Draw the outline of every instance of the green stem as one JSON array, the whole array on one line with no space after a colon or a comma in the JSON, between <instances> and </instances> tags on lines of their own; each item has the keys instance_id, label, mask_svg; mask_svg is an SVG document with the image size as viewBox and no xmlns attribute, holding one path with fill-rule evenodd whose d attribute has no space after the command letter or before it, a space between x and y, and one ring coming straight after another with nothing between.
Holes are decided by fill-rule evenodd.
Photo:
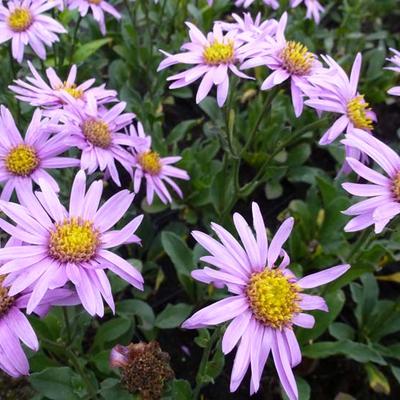
<instances>
[{"instance_id":1,"label":"green stem","mask_svg":"<svg viewBox=\"0 0 400 400\"><path fill-rule=\"evenodd\" d=\"M75 27L73 34L72 41L71 52L70 50L69 64L72 64L73 60L73 58L76 46L77 38L77 34L82 20L82 16L80 15L79 14L78 20Z\"/></svg>"},{"instance_id":2,"label":"green stem","mask_svg":"<svg viewBox=\"0 0 400 400\"><path fill-rule=\"evenodd\" d=\"M126 9L127 9L128 14L133 26L137 25L136 24L135 21L134 16L131 9L129 5L129 1L128 0L124 0L124 4Z\"/></svg>"},{"instance_id":3,"label":"green stem","mask_svg":"<svg viewBox=\"0 0 400 400\"><path fill-rule=\"evenodd\" d=\"M63 307L63 313L66 330L67 334L68 344L70 345L72 341L72 338L70 325L69 320L68 311L66 307Z\"/></svg>"},{"instance_id":4,"label":"green stem","mask_svg":"<svg viewBox=\"0 0 400 400\"><path fill-rule=\"evenodd\" d=\"M363 252L369 244L370 242L375 236L373 232L372 233L367 229L362 231L355 243L352 250L352 254L348 261L350 265L355 261L357 261L359 255L363 253Z\"/></svg>"},{"instance_id":5,"label":"green stem","mask_svg":"<svg viewBox=\"0 0 400 400\"><path fill-rule=\"evenodd\" d=\"M246 143L239 154L243 155L252 143L260 125L267 111L270 107L272 103L273 99L274 99L278 92L278 89L273 89L268 92L261 111L253 127L249 133L248 136Z\"/></svg>"},{"instance_id":6,"label":"green stem","mask_svg":"<svg viewBox=\"0 0 400 400\"><path fill-rule=\"evenodd\" d=\"M203 379L210 356L215 344L218 340L220 336L221 327L217 327L214 331L207 345L204 349L197 374L196 379L197 384L193 392L193 400L198 400L201 391L205 384L204 385Z\"/></svg>"}]
</instances>

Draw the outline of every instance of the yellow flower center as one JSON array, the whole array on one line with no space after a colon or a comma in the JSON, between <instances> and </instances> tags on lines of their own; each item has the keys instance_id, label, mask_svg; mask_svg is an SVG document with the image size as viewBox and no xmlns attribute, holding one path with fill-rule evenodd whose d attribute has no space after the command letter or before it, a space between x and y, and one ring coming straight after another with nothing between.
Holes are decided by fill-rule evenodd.
<instances>
[{"instance_id":1,"label":"yellow flower center","mask_svg":"<svg viewBox=\"0 0 400 400\"><path fill-rule=\"evenodd\" d=\"M14 303L15 299L16 298L8 296L8 288L2 286L2 284L5 278L5 276L0 276L0 318L7 313Z\"/></svg>"},{"instance_id":2,"label":"yellow flower center","mask_svg":"<svg viewBox=\"0 0 400 400\"><path fill-rule=\"evenodd\" d=\"M365 102L363 95L359 95L354 98L348 102L347 107L347 113L348 117L356 128L363 129L367 129L369 130L373 128L373 123L372 119L367 116L367 112L372 110L369 107L369 103Z\"/></svg>"},{"instance_id":3,"label":"yellow flower center","mask_svg":"<svg viewBox=\"0 0 400 400\"><path fill-rule=\"evenodd\" d=\"M274 269L274 270L266 268L263 272L253 274L247 287L247 294L251 308L256 319L269 326L280 329L286 326L290 326L294 314L300 311L298 294L301 289L295 284L291 283L288 279L280 270Z\"/></svg>"},{"instance_id":4,"label":"yellow flower center","mask_svg":"<svg viewBox=\"0 0 400 400\"><path fill-rule=\"evenodd\" d=\"M57 224L54 230L50 233L49 248L49 254L55 259L66 264L67 262L76 263L83 262L91 260L95 255L100 242L100 233L93 226L91 222L82 220L79 218L66 219L62 224Z\"/></svg>"},{"instance_id":5,"label":"yellow flower center","mask_svg":"<svg viewBox=\"0 0 400 400\"><path fill-rule=\"evenodd\" d=\"M28 145L21 144L11 150L8 154L5 159L5 165L8 171L13 174L19 176L29 176L39 165L40 161L34 148Z\"/></svg>"},{"instance_id":6,"label":"yellow flower center","mask_svg":"<svg viewBox=\"0 0 400 400\"><path fill-rule=\"evenodd\" d=\"M221 43L216 40L209 46L204 48L203 55L204 59L207 64L211 65L215 65L232 62L234 58L234 45L232 41L226 44Z\"/></svg>"},{"instance_id":7,"label":"yellow flower center","mask_svg":"<svg viewBox=\"0 0 400 400\"><path fill-rule=\"evenodd\" d=\"M89 142L95 146L100 148L107 149L111 145L112 139L108 124L101 120L89 119L84 122L82 127L84 136Z\"/></svg>"},{"instance_id":8,"label":"yellow flower center","mask_svg":"<svg viewBox=\"0 0 400 400\"><path fill-rule=\"evenodd\" d=\"M308 51L308 48L302 44L298 42L293 41L289 41L281 52L280 57L282 61L283 66L290 74L302 76L308 74L311 70L314 59L314 55Z\"/></svg>"},{"instance_id":9,"label":"yellow flower center","mask_svg":"<svg viewBox=\"0 0 400 400\"><path fill-rule=\"evenodd\" d=\"M76 99L78 99L82 98L83 94L83 91L77 88L76 84L69 84L66 82L64 82L63 86L60 88L69 94Z\"/></svg>"},{"instance_id":10,"label":"yellow flower center","mask_svg":"<svg viewBox=\"0 0 400 400\"><path fill-rule=\"evenodd\" d=\"M151 175L156 175L160 172L162 167L159 154L156 152L151 151L147 151L147 152L142 153L137 156L138 163L140 164L144 171L150 174Z\"/></svg>"},{"instance_id":11,"label":"yellow flower center","mask_svg":"<svg viewBox=\"0 0 400 400\"><path fill-rule=\"evenodd\" d=\"M397 201L400 201L400 172L398 172L393 180L392 191Z\"/></svg>"},{"instance_id":12,"label":"yellow flower center","mask_svg":"<svg viewBox=\"0 0 400 400\"><path fill-rule=\"evenodd\" d=\"M10 14L7 21L9 26L12 31L17 32L22 32L28 29L31 25L33 21L33 18L31 13L29 9L20 7L22 8L17 8L12 12Z\"/></svg>"},{"instance_id":13,"label":"yellow flower center","mask_svg":"<svg viewBox=\"0 0 400 400\"><path fill-rule=\"evenodd\" d=\"M91 4L95 4L96 5L100 4L102 0L89 0L87 1Z\"/></svg>"}]
</instances>

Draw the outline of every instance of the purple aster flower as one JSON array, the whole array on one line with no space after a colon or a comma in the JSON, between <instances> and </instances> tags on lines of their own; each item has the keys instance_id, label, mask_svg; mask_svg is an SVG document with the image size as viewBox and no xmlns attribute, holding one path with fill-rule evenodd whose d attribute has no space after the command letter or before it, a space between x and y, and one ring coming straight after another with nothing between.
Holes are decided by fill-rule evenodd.
<instances>
[{"instance_id":1,"label":"purple aster flower","mask_svg":"<svg viewBox=\"0 0 400 400\"><path fill-rule=\"evenodd\" d=\"M43 13L57 6L57 3L45 0L9 0L5 6L0 3L0 44L12 39L12 55L20 64L23 59L25 45L29 44L32 49L40 59L46 59L46 52L45 45L50 46L55 42L59 41L57 34L67 32L62 25L49 16Z\"/></svg>"},{"instance_id":2,"label":"purple aster flower","mask_svg":"<svg viewBox=\"0 0 400 400\"><path fill-rule=\"evenodd\" d=\"M81 107L86 103L88 94L93 96L99 104L104 104L116 100L117 93L113 90L106 90L104 84L98 87L92 87L96 79L88 80L79 85L75 83L77 72L76 64L72 66L69 73L66 81L62 81L57 75L53 68L47 68L46 73L49 83L45 81L31 63L28 61L29 68L33 76L27 76L26 81L19 79L14 81L16 85L10 85L8 88L16 94L16 98L29 104L36 107L42 107L48 109L58 109L67 103L77 101Z\"/></svg>"},{"instance_id":3,"label":"purple aster flower","mask_svg":"<svg viewBox=\"0 0 400 400\"><path fill-rule=\"evenodd\" d=\"M314 288L332 281L342 275L349 269L350 265L341 265L298 279L289 269L290 260L288 254L281 248L291 233L294 221L292 217L285 220L268 246L265 224L258 205L254 202L252 206L255 237L247 223L239 213L234 214L233 220L243 246L224 227L212 223L212 228L221 242L201 232L194 231L192 236L211 254L200 259L206 263L215 267L192 271L192 275L196 280L219 287L226 286L231 295L197 312L182 325L186 328L193 329L217 325L231 320L222 339L222 349L225 355L238 346L232 372L230 389L233 393L239 386L250 366L251 374L250 394L256 393L259 388L262 373L270 351L282 385L290 400L298 399L297 387L292 369L301 362L301 352L293 330L295 325L305 328L312 328L315 321L313 316L302 312L310 310L329 311L325 302L320 296L304 294L303 289Z\"/></svg>"},{"instance_id":4,"label":"purple aster flower","mask_svg":"<svg viewBox=\"0 0 400 400\"><path fill-rule=\"evenodd\" d=\"M99 25L101 33L104 35L106 34L105 16L104 13L110 14L117 19L121 19L121 15L108 1L104 0L67 0L67 5L69 9L78 9L81 16L84 17L86 16L89 10L91 10L95 19Z\"/></svg>"},{"instance_id":5,"label":"purple aster flower","mask_svg":"<svg viewBox=\"0 0 400 400\"><path fill-rule=\"evenodd\" d=\"M213 30L205 37L201 31L191 23L187 22L186 24L189 28L189 35L192 42L186 43L181 48L186 51L175 55L162 52L168 57L159 64L158 71L180 63L195 65L189 69L167 78L168 81L173 81L169 88L173 89L183 87L188 85L201 78L201 82L198 89L196 99L196 103L200 103L208 94L215 84L217 88L217 102L220 107L225 103L229 89L229 71L241 78L252 79L252 78L239 71L236 65L241 56L241 48L244 42L236 39L236 35L235 31L228 32L224 35L220 24L215 24Z\"/></svg>"},{"instance_id":6,"label":"purple aster flower","mask_svg":"<svg viewBox=\"0 0 400 400\"><path fill-rule=\"evenodd\" d=\"M44 179L55 191L59 191L59 187L56 181L46 170L50 169L75 167L79 166L79 160L67 157L58 156L63 153L71 147L64 143L67 134L61 134L51 137L51 134L59 132L60 127L47 118L43 119L41 110L36 110L24 138L21 135L16 126L13 118L9 110L5 106L0 106L0 180L4 185L1 197L2 200L9 200L15 188L18 197L21 189L32 188L32 182L38 183L40 179Z\"/></svg>"},{"instance_id":7,"label":"purple aster flower","mask_svg":"<svg viewBox=\"0 0 400 400\"><path fill-rule=\"evenodd\" d=\"M266 66L273 71L262 84L261 89L268 90L277 85L289 79L291 83L291 93L295 114L298 118L303 110L303 92L302 87L308 83L308 79L314 74L319 72L322 73L323 69L321 64L313 53L309 52L306 46L298 42L291 41L287 41L284 34L287 22L287 14L283 13L278 25L275 37L265 36L262 41L254 41L247 52L245 57L249 59L242 64L241 69L250 68L263 65Z\"/></svg>"},{"instance_id":8,"label":"purple aster flower","mask_svg":"<svg viewBox=\"0 0 400 400\"><path fill-rule=\"evenodd\" d=\"M272 36L276 34L278 23L275 19L269 19L262 21L261 18L261 13L258 13L254 20L250 13L243 13L243 18L235 13L231 15L235 22L216 21L216 23L220 25L223 31L229 32L234 31L242 41L248 42L259 39L267 35Z\"/></svg>"},{"instance_id":9,"label":"purple aster flower","mask_svg":"<svg viewBox=\"0 0 400 400\"><path fill-rule=\"evenodd\" d=\"M325 11L324 7L317 1L319 0L291 0L290 5L293 9L299 5L304 1L304 3L307 9L306 16L307 19L314 19L314 20L318 25L321 19L320 14Z\"/></svg>"},{"instance_id":10,"label":"purple aster flower","mask_svg":"<svg viewBox=\"0 0 400 400\"><path fill-rule=\"evenodd\" d=\"M389 147L376 138L361 130L355 130L350 134L348 134L342 143L367 155L377 163L385 173L385 175L370 168L364 165L355 158L348 157L347 161L351 168L361 177L368 181L368 183L343 183L343 188L351 194L360 197L367 197L367 199L359 202L344 211L344 214L354 216L345 227L345 231L349 232L361 230L375 224L375 233L381 233L390 220L400 213L400 157Z\"/></svg>"},{"instance_id":11,"label":"purple aster flower","mask_svg":"<svg viewBox=\"0 0 400 400\"><path fill-rule=\"evenodd\" d=\"M134 173L134 191L138 194L143 177L146 181L146 194L148 204L152 204L155 192L163 203L172 202L172 198L167 188L167 183L182 199L183 195L179 187L172 179L173 178L188 180L190 179L186 171L172 165L181 160L180 156L168 157L162 157L156 152L151 149L151 137L145 134L142 124L138 121L137 130L133 124L130 128L130 134L134 141L132 149L135 159L134 165L136 169Z\"/></svg>"},{"instance_id":12,"label":"purple aster flower","mask_svg":"<svg viewBox=\"0 0 400 400\"><path fill-rule=\"evenodd\" d=\"M235 2L235 6L238 7L242 6L245 8L249 7L255 0L236 0ZM278 0L263 0L263 3L268 6L269 6L274 9L278 9L279 8L279 4Z\"/></svg>"},{"instance_id":13,"label":"purple aster flower","mask_svg":"<svg viewBox=\"0 0 400 400\"><path fill-rule=\"evenodd\" d=\"M317 75L310 77L309 82L314 85L314 89L310 88L305 90L310 98L304 104L319 111L323 111L337 113L341 115L329 129L325 133L321 139L319 144L330 144L341 134L345 131L350 134L355 128L371 132L376 116L374 112L369 108L369 104L364 100L364 96L358 92L358 85L362 60L362 55L358 53L354 62L351 73L350 79L345 72L331 57L327 56L323 57L330 68L330 72L321 75Z\"/></svg>"},{"instance_id":14,"label":"purple aster flower","mask_svg":"<svg viewBox=\"0 0 400 400\"><path fill-rule=\"evenodd\" d=\"M394 64L394 66L388 67L386 69L394 71L398 73L400 73L400 53L398 50L391 48L390 50L395 54L391 57L386 60L389 61ZM388 94L396 96L400 96L400 86L396 86L388 90Z\"/></svg>"},{"instance_id":15,"label":"purple aster flower","mask_svg":"<svg viewBox=\"0 0 400 400\"><path fill-rule=\"evenodd\" d=\"M41 192L34 194L27 188L21 195L21 205L9 202L0 202L0 208L16 225L0 220L0 227L13 237L24 242L24 245L10 246L0 250L0 261L7 261L0 269L0 274L9 274L7 282L10 296L14 296L31 286L32 292L27 303L27 313L34 311L48 290L64 287L68 281L74 285L84 308L92 315L104 316L103 298L114 312L115 307L110 284L105 272L107 268L138 289L143 290L143 277L130 263L108 249L127 243L137 243L140 239L134 235L144 216L138 216L120 230L110 230L125 214L132 203L134 196L128 190L119 191L99 208L103 187L102 181L94 181L86 192L86 174L81 170L76 176L72 187L68 212L61 204L56 194L44 179L40 182Z\"/></svg>"},{"instance_id":16,"label":"purple aster flower","mask_svg":"<svg viewBox=\"0 0 400 400\"><path fill-rule=\"evenodd\" d=\"M25 309L27 305L27 300L31 294L31 290L28 289L15 296L11 296L7 287L3 286L3 282L6 277L0 275L0 335L1 339L0 344L0 369L15 378L29 374L29 365L28 360L22 348L21 342L33 351L37 351L39 346L37 337L30 323L21 309ZM48 292L34 312L40 316L44 316L52 305L72 305L76 304L76 296L69 289L57 289Z\"/></svg>"},{"instance_id":17,"label":"purple aster flower","mask_svg":"<svg viewBox=\"0 0 400 400\"><path fill-rule=\"evenodd\" d=\"M75 146L82 150L81 159L81 168L88 171L89 175L93 173L98 169L107 173L118 186L120 186L120 181L118 172L115 163L115 159L129 172L134 161L132 155L121 146L124 145L131 146L133 142L129 136L124 133L120 133L122 129L130 124L135 116L133 113L122 113L126 107L126 102L120 102L115 105L109 110L98 104L94 96L88 93L87 98L86 106L82 108L76 103L66 106L60 115L65 119L65 123L63 132L70 134L67 143L71 146Z\"/></svg>"}]
</instances>

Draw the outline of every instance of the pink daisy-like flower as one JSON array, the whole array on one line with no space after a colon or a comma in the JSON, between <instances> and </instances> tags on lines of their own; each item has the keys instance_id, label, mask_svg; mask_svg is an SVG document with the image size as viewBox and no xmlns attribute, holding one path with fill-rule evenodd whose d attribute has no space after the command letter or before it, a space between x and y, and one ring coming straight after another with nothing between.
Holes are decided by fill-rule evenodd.
<instances>
[{"instance_id":1,"label":"pink daisy-like flower","mask_svg":"<svg viewBox=\"0 0 400 400\"><path fill-rule=\"evenodd\" d=\"M104 13L108 13L118 20L122 18L121 14L106 0L67 0L67 5L69 9L78 9L81 16L84 17L86 16L89 10L91 10L95 19L99 25L101 33L104 35L106 34L105 16Z\"/></svg>"},{"instance_id":2,"label":"pink daisy-like flower","mask_svg":"<svg viewBox=\"0 0 400 400\"><path fill-rule=\"evenodd\" d=\"M28 289L15 296L10 296L8 288L2 285L6 277L0 275L0 335L1 339L0 344L0 369L15 378L29 374L29 365L28 360L22 348L21 342L33 351L37 351L39 346L37 337L29 321L21 310L26 308L28 299L32 291ZM69 289L57 289L48 292L34 312L40 316L44 316L51 306L60 305L73 305L77 304L75 295Z\"/></svg>"},{"instance_id":3,"label":"pink daisy-like flower","mask_svg":"<svg viewBox=\"0 0 400 400\"><path fill-rule=\"evenodd\" d=\"M0 3L0 44L12 39L12 55L20 64L23 59L25 45L29 44L35 53L42 59L46 59L46 51L45 46L52 46L53 43L59 41L58 34L67 32L62 25L49 16L43 13L57 6L57 2L52 2L45 0L9 0L5 6Z\"/></svg>"},{"instance_id":4,"label":"pink daisy-like flower","mask_svg":"<svg viewBox=\"0 0 400 400\"><path fill-rule=\"evenodd\" d=\"M364 96L358 92L358 85L362 61L362 57L359 52L355 59L349 79L345 72L331 57L327 56L323 57L330 68L331 73L310 77L309 81L313 84L316 90L311 89L305 89L305 91L310 90L308 94L311 99L305 101L306 105L319 111L323 111L337 113L341 115L329 129L324 134L320 141L320 144L330 144L341 134L345 131L350 134L355 128L371 132L376 116L374 112L369 108L369 104L364 100Z\"/></svg>"},{"instance_id":5,"label":"pink daisy-like flower","mask_svg":"<svg viewBox=\"0 0 400 400\"><path fill-rule=\"evenodd\" d=\"M235 5L236 7L240 7L242 6L245 8L249 7L255 0L237 0L235 1ZM278 9L279 7L279 1L277 0L263 0L263 3L268 6L274 9Z\"/></svg>"},{"instance_id":6,"label":"pink daisy-like flower","mask_svg":"<svg viewBox=\"0 0 400 400\"><path fill-rule=\"evenodd\" d=\"M187 22L186 24L189 28L189 35L192 42L186 43L181 48L186 51L175 55L162 52L168 57L159 64L158 71L179 63L195 65L188 70L169 77L167 81L173 81L169 88L173 89L180 88L188 85L201 78L201 82L198 89L196 97L196 103L200 103L208 94L215 84L217 88L217 103L221 108L226 101L229 89L229 71L241 78L252 79L252 78L239 71L237 65L241 56L241 46L245 43L240 40L236 40L236 34L234 31L228 32L224 35L220 24L215 24L213 30L205 37L201 31L191 23Z\"/></svg>"},{"instance_id":7,"label":"pink daisy-like flower","mask_svg":"<svg viewBox=\"0 0 400 400\"><path fill-rule=\"evenodd\" d=\"M262 21L261 18L261 13L258 13L254 19L253 18L250 13L244 13L242 19L239 15L235 13L231 15L235 22L216 21L216 23L221 25L223 31L229 32L230 31L234 31L238 36L242 40L248 42L259 39L267 35L271 36L275 35L277 29L278 23L275 19L269 19Z\"/></svg>"},{"instance_id":8,"label":"pink daisy-like flower","mask_svg":"<svg viewBox=\"0 0 400 400\"><path fill-rule=\"evenodd\" d=\"M390 48L390 50L395 54L391 57L386 59L389 61L395 65L393 66L387 67L386 69L394 71L398 73L400 73L400 53L397 49ZM388 94L395 96L400 96L400 86L396 86L388 90Z\"/></svg>"},{"instance_id":9,"label":"pink daisy-like flower","mask_svg":"<svg viewBox=\"0 0 400 400\"><path fill-rule=\"evenodd\" d=\"M305 328L312 328L315 322L314 317L303 312L310 310L329 311L323 298L302 293L303 289L314 288L335 280L349 269L350 265L340 265L299 279L289 270L290 258L282 247L290 234L294 223L293 218L289 218L283 223L269 245L265 225L258 205L254 202L252 206L255 237L247 223L239 213L234 214L233 220L243 246L226 230L220 225L212 224L212 228L218 237L220 242L201 232L194 231L192 236L211 254L200 259L218 269L207 268L193 271L192 275L196 280L219 287L226 286L231 295L197 312L184 323L183 327L193 329L217 325L230 320L222 341L222 349L225 355L238 346L232 372L230 390L236 391L250 366L252 374L250 388L251 395L258 391L263 369L271 351L282 386L291 400L298 399L297 387L292 369L301 362L301 352L293 330L295 325Z\"/></svg>"},{"instance_id":10,"label":"pink daisy-like flower","mask_svg":"<svg viewBox=\"0 0 400 400\"><path fill-rule=\"evenodd\" d=\"M16 94L16 98L29 104L36 107L42 107L48 109L57 109L68 103L75 101L79 102L82 107L87 99L87 95L91 94L96 99L99 104L104 104L109 102L116 101L117 91L105 89L105 84L98 87L92 87L96 79L88 80L78 85L76 83L77 68L75 64L71 68L66 81L62 81L57 75L53 68L47 68L46 73L49 83L44 80L32 64L28 61L29 68L33 76L28 76L25 81L19 79L14 81L16 85L10 85L8 88Z\"/></svg>"},{"instance_id":11,"label":"pink daisy-like flower","mask_svg":"<svg viewBox=\"0 0 400 400\"><path fill-rule=\"evenodd\" d=\"M352 169L361 177L368 181L368 183L343 183L343 188L352 195L360 197L367 197L367 199L359 202L344 211L344 214L349 215L353 217L345 227L345 231L349 232L361 230L375 224L375 233L381 233L385 227L396 215L400 214L400 157L389 147L377 139L366 132L361 130L355 130L350 134L348 134L342 143L367 155L372 159L380 166L387 176L364 165L355 158L348 157L347 162Z\"/></svg>"},{"instance_id":12,"label":"pink daisy-like flower","mask_svg":"<svg viewBox=\"0 0 400 400\"><path fill-rule=\"evenodd\" d=\"M298 42L291 41L287 41L284 34L287 22L287 14L283 13L278 25L275 37L266 36L263 41L255 41L252 45L253 49L248 50L246 57L250 58L242 64L241 69L250 68L263 65L266 66L273 71L262 84L261 89L268 90L275 86L280 84L289 79L291 83L291 93L294 110L297 117L301 116L303 109L303 92L302 87L307 84L309 78L313 75L323 70L321 63L317 60L315 55L308 51L307 47Z\"/></svg>"},{"instance_id":13,"label":"pink daisy-like flower","mask_svg":"<svg viewBox=\"0 0 400 400\"><path fill-rule=\"evenodd\" d=\"M151 137L145 134L142 124L138 121L137 130L133 124L130 128L130 134L133 139L134 143L132 150L135 160L134 164L135 168L134 177L134 190L137 194L140 189L143 177L146 181L146 196L148 204L152 204L155 193L160 199L164 203L172 202L172 198L167 188L166 184L170 185L173 190L182 198L183 194L179 187L172 179L173 178L188 180L190 179L186 171L172 165L181 160L180 156L168 157L162 157L156 152L152 150L151 143Z\"/></svg>"},{"instance_id":14,"label":"pink daisy-like flower","mask_svg":"<svg viewBox=\"0 0 400 400\"><path fill-rule=\"evenodd\" d=\"M307 9L306 16L307 19L314 19L314 20L318 25L319 23L321 18L320 14L324 12L325 10L323 6L317 1L319 0L291 0L290 5L293 9L294 8L298 6L304 1L304 3Z\"/></svg>"},{"instance_id":15,"label":"pink daisy-like flower","mask_svg":"<svg viewBox=\"0 0 400 400\"><path fill-rule=\"evenodd\" d=\"M50 184L55 191L59 191L59 186L53 177L46 171L47 169L75 167L79 166L79 160L67 157L58 156L63 153L71 147L64 143L67 134L61 134L51 137L51 134L59 132L60 127L47 118L43 119L41 110L36 110L24 138L21 135L16 126L13 118L9 110L5 106L0 106L0 180L4 185L1 197L2 200L9 200L15 188L18 197L22 189L32 188L32 182L38 183L41 178Z\"/></svg>"},{"instance_id":16,"label":"pink daisy-like flower","mask_svg":"<svg viewBox=\"0 0 400 400\"><path fill-rule=\"evenodd\" d=\"M107 173L118 186L120 186L120 181L118 171L116 167L115 159L129 172L134 161L132 155L122 147L124 145L131 146L133 142L129 135L120 132L131 123L136 114L130 113L122 113L126 107L126 102L120 102L115 105L109 110L100 105L92 94L87 94L86 107L80 107L79 103L74 104L64 107L61 115L65 120L65 124L62 133L69 133L69 138L65 141L71 146L75 146L82 150L81 159L81 168L88 171L89 175L93 173L98 169Z\"/></svg>"},{"instance_id":17,"label":"pink daisy-like flower","mask_svg":"<svg viewBox=\"0 0 400 400\"><path fill-rule=\"evenodd\" d=\"M40 182L41 192L37 192L36 196L27 188L21 195L21 205L8 202L0 202L0 208L16 225L0 220L0 227L14 238L23 241L24 245L9 246L0 250L0 261L7 261L0 269L0 274L9 274L6 281L9 288L9 296L14 296L31 286L32 292L27 303L27 313L34 311L48 290L64 287L68 281L74 285L84 308L92 315L104 316L103 298L114 312L115 307L110 284L105 271L109 269L138 289L143 290L143 277L131 264L108 249L127 243L136 243L140 241L134 234L142 220L143 216L138 216L120 230L110 230L125 214L132 203L134 195L126 190L121 191L113 196L99 208L103 187L102 181L94 181L86 192L86 174L80 170L75 179L71 191L69 211L61 204L56 194L44 179Z\"/></svg>"}]
</instances>

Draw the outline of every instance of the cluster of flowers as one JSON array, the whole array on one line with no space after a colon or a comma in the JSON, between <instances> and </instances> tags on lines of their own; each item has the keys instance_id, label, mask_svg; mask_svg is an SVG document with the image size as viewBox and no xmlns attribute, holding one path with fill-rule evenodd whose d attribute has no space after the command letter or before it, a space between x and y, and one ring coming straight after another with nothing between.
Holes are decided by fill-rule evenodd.
<instances>
[{"instance_id":1,"label":"cluster of flowers","mask_svg":"<svg viewBox=\"0 0 400 400\"><path fill-rule=\"evenodd\" d=\"M191 41L182 46L184 52L174 55L163 52L167 58L160 63L159 70L181 63L193 65L190 69L169 77L172 89L188 85L201 78L196 98L197 102L203 101L215 84L217 91L217 103L221 107L225 104L229 89L229 72L245 79L253 79L240 71L251 67L265 66L272 72L261 85L261 90L267 90L289 79L295 116L300 117L304 104L316 110L319 116L324 112L340 115L319 141L323 145L330 144L346 131L346 137L342 140L347 154L344 171L352 171L371 183L344 183L343 188L353 195L369 198L348 208L344 213L355 217L345 227L345 231L357 231L375 224L375 232L380 233L392 218L400 212L400 158L392 149L371 135L376 116L358 90L362 56L358 53L349 77L339 64L329 56L321 56L327 67L301 43L285 40L286 12L279 21L272 19L262 21L259 14L254 20L249 13L242 18L234 13L232 23L216 21L212 30L206 37L194 24L187 23ZM301 353L292 329L294 324L308 329L314 325L314 318L300 311L315 309L328 311L323 298L301 294L303 288L312 288L337 278L348 269L348 264L334 267L298 280L288 268L290 261L282 246L287 239L293 226L292 218L285 221L268 247L264 224L258 206L253 204L254 237L246 221L238 214L234 214L234 223L244 247L225 229L215 223L211 227L222 243L201 232L194 232L193 236L212 255L203 257L202 261L217 268L206 268L193 272L192 276L199 281L219 287L226 287L232 295L198 312L183 324L187 328L200 328L230 321L222 342L223 351L226 355L238 344L231 380L231 390L235 392L250 366L252 375L250 393L258 391L263 368L271 350L280 380L289 398L298 399L298 393L292 370L301 360ZM396 66L388 68L400 73L400 53L392 49L395 55L389 59ZM378 163L387 176L365 165L369 157ZM389 89L389 94L400 95L400 87Z\"/></svg>"}]
</instances>

